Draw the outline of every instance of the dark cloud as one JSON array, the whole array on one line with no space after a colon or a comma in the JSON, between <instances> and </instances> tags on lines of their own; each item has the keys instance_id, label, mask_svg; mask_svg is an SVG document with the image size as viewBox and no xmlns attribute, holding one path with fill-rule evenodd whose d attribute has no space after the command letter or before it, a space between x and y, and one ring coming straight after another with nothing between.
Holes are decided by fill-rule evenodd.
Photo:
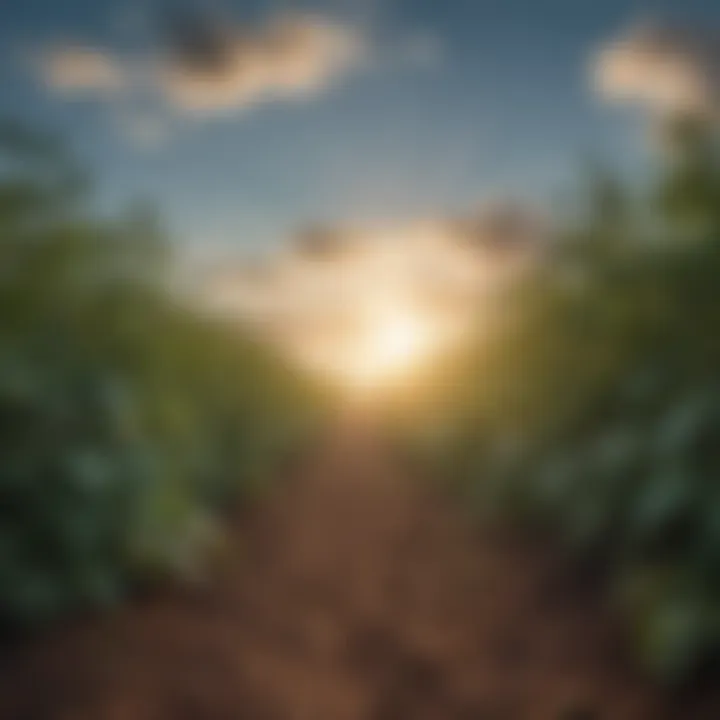
<instances>
[{"instance_id":1,"label":"dark cloud","mask_svg":"<svg viewBox=\"0 0 720 720\"><path fill-rule=\"evenodd\" d=\"M162 43L172 62L185 67L190 71L213 74L223 71L231 61L236 41L234 23L216 13L200 12L195 8L186 7L169 9L161 15L158 24L159 33Z\"/></svg>"},{"instance_id":2,"label":"dark cloud","mask_svg":"<svg viewBox=\"0 0 720 720\"><path fill-rule=\"evenodd\" d=\"M293 250L295 255L301 258L316 261L326 261L337 260L351 256L360 250L362 246L362 242L357 233L350 229L340 229L322 225L315 225L307 228L297 234L293 242Z\"/></svg>"},{"instance_id":3,"label":"dark cloud","mask_svg":"<svg viewBox=\"0 0 720 720\"><path fill-rule=\"evenodd\" d=\"M230 109L240 109L271 100L305 97L325 89L362 63L365 47L363 37L356 30L318 15L285 14L273 17L263 25L251 27L237 25L215 16L181 13L169 17L164 32L166 46L157 71L157 83L171 103L185 110L209 112Z\"/></svg>"},{"instance_id":4,"label":"dark cloud","mask_svg":"<svg viewBox=\"0 0 720 720\"><path fill-rule=\"evenodd\" d=\"M548 220L539 210L525 203L513 200L501 200L487 203L474 213L458 220L450 220L450 229L459 242L479 250L495 254L501 254L532 251L544 246L549 231Z\"/></svg>"}]
</instances>

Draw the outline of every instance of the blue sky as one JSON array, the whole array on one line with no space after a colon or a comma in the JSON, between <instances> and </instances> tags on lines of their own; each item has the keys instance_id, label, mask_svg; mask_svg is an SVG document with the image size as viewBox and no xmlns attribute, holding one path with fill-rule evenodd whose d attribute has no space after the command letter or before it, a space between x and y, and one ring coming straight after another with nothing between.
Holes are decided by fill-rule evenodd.
<instances>
[{"instance_id":1,"label":"blue sky","mask_svg":"<svg viewBox=\"0 0 720 720\"><path fill-rule=\"evenodd\" d=\"M312 11L362 29L372 38L371 61L361 70L341 76L307 98L266 102L216 116L174 115L160 140L151 146L135 142L118 126L116 105L93 97L76 98L49 91L29 66L28 55L54 43L75 42L128 51L146 42L147 6L101 0L26 0L5 5L0 26L0 108L65 136L97 177L101 203L112 206L138 197L158 203L177 241L199 247L270 248L307 223L397 219L462 212L489 197L508 195L544 199L570 188L583 159L591 155L626 168L636 167L643 153L639 129L629 113L601 104L589 88L587 68L594 51L634 19L659 15L702 24L720 24L720 6L712 0L637 2L614 0L395 0L299 2L226 2L223 7L235 23L261 23L285 10ZM420 37L437 49L430 62L415 62L408 51Z\"/></svg>"}]
</instances>

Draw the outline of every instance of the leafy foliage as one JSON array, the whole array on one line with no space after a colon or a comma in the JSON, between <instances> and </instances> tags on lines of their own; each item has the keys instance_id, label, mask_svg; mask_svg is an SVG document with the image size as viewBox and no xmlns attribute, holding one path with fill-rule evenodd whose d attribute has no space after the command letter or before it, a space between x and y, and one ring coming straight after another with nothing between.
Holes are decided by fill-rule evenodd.
<instances>
[{"instance_id":1,"label":"leafy foliage","mask_svg":"<svg viewBox=\"0 0 720 720\"><path fill-rule=\"evenodd\" d=\"M490 327L476 344L436 371L434 397L425 399L428 414L432 408L434 442L427 443L427 427L421 443L444 471L449 470L485 516L511 518L556 535L577 559L591 560L605 571L610 595L626 618L641 662L662 677L673 680L684 678L720 648L720 455L720 342L716 329L720 320L720 153L713 131L679 128L660 180L651 190L634 197L606 176L598 178L582 213L530 274L509 286Z\"/></svg>"},{"instance_id":2,"label":"leafy foliage","mask_svg":"<svg viewBox=\"0 0 720 720\"><path fill-rule=\"evenodd\" d=\"M171 259L158 222L146 212L114 220L95 217L87 207L81 175L55 144L8 124L0 131L0 621L14 625L35 623L72 608L117 602L135 579L152 573L197 575L207 550L219 537L219 513L227 503L262 486L278 459L311 427L316 406L314 391L278 359L235 326L203 316L173 287Z\"/></svg>"}]
</instances>

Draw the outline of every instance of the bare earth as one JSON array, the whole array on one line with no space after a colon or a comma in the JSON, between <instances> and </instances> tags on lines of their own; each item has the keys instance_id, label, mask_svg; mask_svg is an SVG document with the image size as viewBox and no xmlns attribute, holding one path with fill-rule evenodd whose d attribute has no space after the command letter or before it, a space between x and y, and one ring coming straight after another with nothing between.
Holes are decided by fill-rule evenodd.
<instances>
[{"instance_id":1,"label":"bare earth","mask_svg":"<svg viewBox=\"0 0 720 720\"><path fill-rule=\"evenodd\" d=\"M168 591L101 617L87 618L0 653L0 717L4 720L406 720L608 720L720 717L671 703L629 668L613 625L584 593L574 589L555 562L525 544L472 527L459 509L410 477L368 434L348 429L337 433L282 486L239 522L228 552L212 581L191 589Z\"/></svg>"}]
</instances>

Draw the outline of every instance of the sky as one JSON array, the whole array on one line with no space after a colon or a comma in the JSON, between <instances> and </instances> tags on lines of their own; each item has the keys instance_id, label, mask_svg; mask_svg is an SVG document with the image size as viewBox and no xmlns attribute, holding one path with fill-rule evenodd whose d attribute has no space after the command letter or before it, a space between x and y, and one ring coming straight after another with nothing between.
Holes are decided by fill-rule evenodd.
<instances>
[{"instance_id":1,"label":"sky","mask_svg":"<svg viewBox=\"0 0 720 720\"><path fill-rule=\"evenodd\" d=\"M313 366L363 384L393 376L415 357L426 356L466 335L493 303L496 289L548 257L560 205L577 190L584 166L599 163L626 175L641 174L667 120L682 115L715 123L720 117L720 5L714 0L481 0L204 0L137 0L127 3L93 0L25 0L3 7L0 28L0 105L6 113L64 136L97 179L97 203L109 211L139 200L156 204L202 304L251 324Z\"/></svg>"},{"instance_id":2,"label":"sky","mask_svg":"<svg viewBox=\"0 0 720 720\"><path fill-rule=\"evenodd\" d=\"M28 0L5 3L0 12L0 107L7 113L63 135L96 176L100 203L112 207L139 198L157 203L177 243L195 250L274 248L305 225L373 219L379 221L464 212L494 196L547 199L569 188L583 161L595 156L622 167L633 167L642 152L632 117L598 101L587 84L591 54L634 19L655 16L687 19L700 25L720 21L720 6L713 0L657 1L595 0L325 0L297 2L227 0L224 4L121 3L110 0ZM282 17L292 17L332 23L338 46L316 56L305 79L282 78L283 67L277 64L271 92L253 94L219 109L191 107L179 94L157 97L169 88L140 82L128 92L109 67L80 67L73 57L48 78L52 55L67 47L91 49L139 66L158 51L169 18L190 7L197 18L210 15L259 39L254 48L272 47ZM66 75L85 70L85 85L106 87L78 87ZM183 38L175 37L176 59L183 60ZM192 56L184 69L196 70Z\"/></svg>"}]
</instances>

